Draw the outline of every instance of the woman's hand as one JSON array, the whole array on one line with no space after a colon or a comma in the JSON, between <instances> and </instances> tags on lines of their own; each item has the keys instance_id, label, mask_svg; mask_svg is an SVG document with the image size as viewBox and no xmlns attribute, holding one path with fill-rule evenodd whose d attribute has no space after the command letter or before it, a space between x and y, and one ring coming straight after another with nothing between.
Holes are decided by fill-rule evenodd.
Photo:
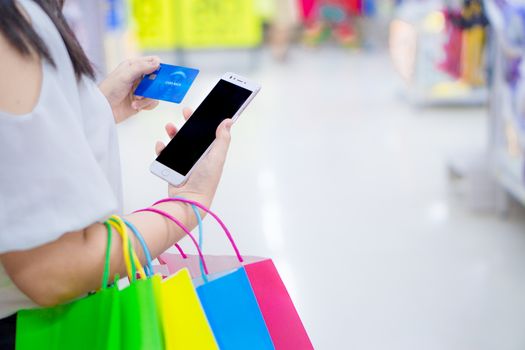
<instances>
[{"instance_id":1,"label":"woman's hand","mask_svg":"<svg viewBox=\"0 0 525 350\"><path fill-rule=\"evenodd\" d=\"M180 187L169 186L169 196L172 197L180 196L197 201L206 206L210 206L222 174L223 167L225 162L231 137L230 132L233 121L230 119L226 119L218 127L216 133L216 138L210 151L197 165L186 182ZM165 128L169 137L172 138L176 135L177 129L172 123L168 123ZM166 146L159 140L156 145L156 152L158 156ZM191 109L185 108L183 112L185 120L189 119L192 113Z\"/></svg>"},{"instance_id":2,"label":"woman's hand","mask_svg":"<svg viewBox=\"0 0 525 350\"><path fill-rule=\"evenodd\" d=\"M99 87L101 91L107 99L112 109L116 123L120 123L143 109L149 110L153 109L158 105L158 101L132 95L135 87L145 74L149 74L155 71L160 66L160 59L155 56L148 56L124 61L100 83Z\"/></svg>"}]
</instances>

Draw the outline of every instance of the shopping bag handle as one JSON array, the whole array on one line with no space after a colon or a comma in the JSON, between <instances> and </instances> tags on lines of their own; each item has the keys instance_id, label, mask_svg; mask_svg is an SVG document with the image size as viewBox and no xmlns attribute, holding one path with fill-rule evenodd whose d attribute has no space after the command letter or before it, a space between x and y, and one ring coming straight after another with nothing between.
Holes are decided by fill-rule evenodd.
<instances>
[{"instance_id":1,"label":"shopping bag handle","mask_svg":"<svg viewBox=\"0 0 525 350\"><path fill-rule=\"evenodd\" d=\"M199 239L198 240L198 245L201 251L203 250L203 225L202 218L198 209L195 205L192 204L191 207L194 213L197 220L198 226ZM204 282L208 282L207 279L206 275L203 268L203 265L202 261L199 261L199 268L201 273L202 279L203 277Z\"/></svg>"},{"instance_id":2,"label":"shopping bag handle","mask_svg":"<svg viewBox=\"0 0 525 350\"><path fill-rule=\"evenodd\" d=\"M132 272L132 268L130 264L128 259L124 259L124 264L125 262L127 274L131 274ZM116 228L114 224L113 224L108 220L106 222L109 232L110 235L112 235L112 230L114 227ZM126 250L124 247L124 241L123 244L123 255L129 254L129 248L126 252ZM118 230L117 231L120 235L120 231Z\"/></svg>"},{"instance_id":3,"label":"shopping bag handle","mask_svg":"<svg viewBox=\"0 0 525 350\"><path fill-rule=\"evenodd\" d=\"M125 219L123 219L123 221L126 225L133 233L137 238L143 250L145 257L146 261L145 272L148 277L154 276L153 275L153 271L151 254L146 242L145 241L143 237L138 230L132 223Z\"/></svg>"},{"instance_id":4,"label":"shopping bag handle","mask_svg":"<svg viewBox=\"0 0 525 350\"><path fill-rule=\"evenodd\" d=\"M181 255L183 259L187 259L187 256L178 243L174 243L176 244L174 245L177 249ZM160 255L156 257L161 264L165 264L165 262Z\"/></svg>"},{"instance_id":5,"label":"shopping bag handle","mask_svg":"<svg viewBox=\"0 0 525 350\"><path fill-rule=\"evenodd\" d=\"M147 208L135 211L135 213L140 212L151 212L165 217L173 222L181 228L190 238L193 242L197 250L203 265L204 272L208 275L208 269L201 250L197 242L194 237L189 230L184 224L174 217L168 213L164 211L154 208Z\"/></svg>"},{"instance_id":6,"label":"shopping bag handle","mask_svg":"<svg viewBox=\"0 0 525 350\"><path fill-rule=\"evenodd\" d=\"M126 268L129 281L133 280L132 276L136 276L136 266L133 261L133 259L130 259L130 254L131 250L129 248L129 240L126 231L122 229L122 227L119 222L115 220L112 215L108 221L111 227L113 227L121 237L122 241L123 256Z\"/></svg>"},{"instance_id":7,"label":"shopping bag handle","mask_svg":"<svg viewBox=\"0 0 525 350\"><path fill-rule=\"evenodd\" d=\"M197 219L198 223L198 247L202 252L203 248L203 225L202 218L199 211L197 207L193 205L191 205L191 207ZM199 267L201 274L202 277L205 282L208 282L207 276L204 270L203 264L203 260L199 258ZM159 256L158 259L161 264L165 265L168 263L161 257L163 256ZM184 260L187 258L180 248L179 250L180 252ZM176 246L179 248L181 247Z\"/></svg>"},{"instance_id":8,"label":"shopping bag handle","mask_svg":"<svg viewBox=\"0 0 525 350\"><path fill-rule=\"evenodd\" d=\"M144 252L146 261L145 272L148 277L154 276L154 270L152 264L152 260L151 253L143 237L140 233L138 229L132 223L125 219L123 221L131 230L137 238ZM182 257L186 260L187 256L179 245L175 244L176 247L179 251ZM203 228L199 227L199 234L200 232L199 241L199 246L202 246L202 229Z\"/></svg>"},{"instance_id":9,"label":"shopping bag handle","mask_svg":"<svg viewBox=\"0 0 525 350\"><path fill-rule=\"evenodd\" d=\"M106 221L104 224L107 230L108 235L104 266L103 278L102 279L102 285L101 289L106 289L108 285L109 281L110 267L111 254L112 234L112 230L110 224Z\"/></svg>"},{"instance_id":10,"label":"shopping bag handle","mask_svg":"<svg viewBox=\"0 0 525 350\"><path fill-rule=\"evenodd\" d=\"M149 249L147 248L147 244L142 240L141 242L141 237L143 240L143 237L142 237L137 229L128 225L130 228L132 230L139 240L144 250L145 255L147 251L149 254ZM178 243L175 243L175 246L183 258L185 259L188 257ZM148 262L149 264L148 269L151 265L151 270L153 274L153 269L151 263L154 260L151 258L151 254L150 254ZM124 220L125 223L128 224L128 221ZM162 260L157 257L157 259ZM140 211L135 211L138 212Z\"/></svg>"},{"instance_id":11,"label":"shopping bag handle","mask_svg":"<svg viewBox=\"0 0 525 350\"><path fill-rule=\"evenodd\" d=\"M241 264L244 261L234 240L230 232L226 226L220 218L213 212L202 204L198 202L180 197L176 197L172 198L167 198L157 201L152 205L157 205L162 203L171 202L180 202L193 205L201 209L213 217L222 228L231 244L231 245L234 250L238 260Z\"/></svg>"},{"instance_id":12,"label":"shopping bag handle","mask_svg":"<svg viewBox=\"0 0 525 350\"><path fill-rule=\"evenodd\" d=\"M126 226L120 217L116 215L112 215L109 220L110 225L112 225L120 235L122 237L123 247L123 253L127 271L128 273L128 278L132 281L136 281L136 275L135 270L137 270L141 278L146 278L144 270L129 239L127 232Z\"/></svg>"}]
</instances>

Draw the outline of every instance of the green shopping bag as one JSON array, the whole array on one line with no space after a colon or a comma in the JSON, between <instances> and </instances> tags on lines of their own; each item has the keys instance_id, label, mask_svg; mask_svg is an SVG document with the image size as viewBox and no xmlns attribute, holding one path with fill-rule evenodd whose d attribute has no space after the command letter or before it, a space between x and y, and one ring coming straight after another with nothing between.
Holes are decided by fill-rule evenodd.
<instances>
[{"instance_id":1,"label":"green shopping bag","mask_svg":"<svg viewBox=\"0 0 525 350\"><path fill-rule=\"evenodd\" d=\"M138 349L150 349L154 350L159 349L163 349L163 338L159 314L157 308L155 290L159 288L161 279L160 275L156 275L151 278L135 281L129 286L121 291L120 302L121 300L121 315L122 339L123 349L129 350Z\"/></svg>"},{"instance_id":2,"label":"green shopping bag","mask_svg":"<svg viewBox=\"0 0 525 350\"><path fill-rule=\"evenodd\" d=\"M116 286L108 287L109 269L112 236L110 227L107 223L108 233L108 242L103 276L102 289L96 293L67 304L48 308L25 310L19 311L17 319L16 349L20 350L47 349L53 350L57 349L121 349L120 318L121 310L118 296L119 292Z\"/></svg>"},{"instance_id":3,"label":"green shopping bag","mask_svg":"<svg viewBox=\"0 0 525 350\"><path fill-rule=\"evenodd\" d=\"M127 243L123 244L123 253L128 273L128 278L130 281L130 285L120 291L120 315L121 337L122 349L131 350L141 350L145 349L152 350L159 350L164 349L161 319L157 302L160 288L161 276L157 275L151 277L147 277L129 241L126 230L126 225L118 216L112 216L110 221L117 231ZM135 271L138 271L141 279L137 280Z\"/></svg>"},{"instance_id":4,"label":"green shopping bag","mask_svg":"<svg viewBox=\"0 0 525 350\"><path fill-rule=\"evenodd\" d=\"M211 350L218 350L218 346L215 340L214 336L192 282L191 277L187 269L181 269L168 278L164 280L159 284L155 283L156 299L156 305L161 319L164 343L166 350L184 350L188 349ZM125 222L138 238L146 257L146 266L148 266L149 275L153 274L153 268L150 261L151 257L147 245L136 228L128 222ZM190 232L180 222L175 222L193 239L194 239ZM194 208L200 224L200 216L197 209ZM152 207L142 211L156 211ZM160 281L160 275L158 275L158 281Z\"/></svg>"}]
</instances>

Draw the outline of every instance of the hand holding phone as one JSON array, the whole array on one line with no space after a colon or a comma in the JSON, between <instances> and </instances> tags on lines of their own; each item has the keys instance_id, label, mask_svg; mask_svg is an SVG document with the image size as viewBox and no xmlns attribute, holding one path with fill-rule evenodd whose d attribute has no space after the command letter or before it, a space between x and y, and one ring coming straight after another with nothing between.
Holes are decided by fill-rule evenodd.
<instances>
[{"instance_id":1,"label":"hand holding phone","mask_svg":"<svg viewBox=\"0 0 525 350\"><path fill-rule=\"evenodd\" d=\"M174 186L170 184L168 188L169 197L175 197L180 196L198 201L205 205L210 205L221 178L223 168L227 155L231 138L230 130L233 123L232 119L226 119L217 129L216 134L216 138L210 150L196 166L192 174L182 186ZM166 132L171 140L177 134L178 128L172 123L166 124ZM162 141L157 141L155 149L158 156L166 146ZM185 108L182 113L186 121L191 117L193 110L189 108Z\"/></svg>"},{"instance_id":2,"label":"hand holding phone","mask_svg":"<svg viewBox=\"0 0 525 350\"><path fill-rule=\"evenodd\" d=\"M213 147L216 136L221 134L222 130L218 126L224 124L226 129L228 122L223 121L230 118L235 121L261 88L259 85L232 73L227 73L222 77L199 107L152 164L150 170L155 174L175 186L180 186L186 181L197 165ZM228 135L230 131L225 131Z\"/></svg>"}]
</instances>

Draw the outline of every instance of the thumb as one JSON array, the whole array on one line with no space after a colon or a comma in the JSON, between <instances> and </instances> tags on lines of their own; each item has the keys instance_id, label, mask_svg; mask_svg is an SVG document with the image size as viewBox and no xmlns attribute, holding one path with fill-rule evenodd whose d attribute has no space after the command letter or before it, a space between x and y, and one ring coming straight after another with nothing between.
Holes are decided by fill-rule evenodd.
<instances>
[{"instance_id":1,"label":"thumb","mask_svg":"<svg viewBox=\"0 0 525 350\"><path fill-rule=\"evenodd\" d=\"M233 121L230 119L225 119L218 127L216 133L216 139L213 147L210 151L209 155L213 160L222 164L225 161L229 146L230 145L231 135L230 131L233 124Z\"/></svg>"},{"instance_id":2,"label":"thumb","mask_svg":"<svg viewBox=\"0 0 525 350\"><path fill-rule=\"evenodd\" d=\"M126 69L126 76L127 74L131 83L139 79L144 75L152 73L159 68L160 63L160 59L155 56L146 56L148 57L143 57L129 60L125 62L124 69Z\"/></svg>"}]
</instances>

